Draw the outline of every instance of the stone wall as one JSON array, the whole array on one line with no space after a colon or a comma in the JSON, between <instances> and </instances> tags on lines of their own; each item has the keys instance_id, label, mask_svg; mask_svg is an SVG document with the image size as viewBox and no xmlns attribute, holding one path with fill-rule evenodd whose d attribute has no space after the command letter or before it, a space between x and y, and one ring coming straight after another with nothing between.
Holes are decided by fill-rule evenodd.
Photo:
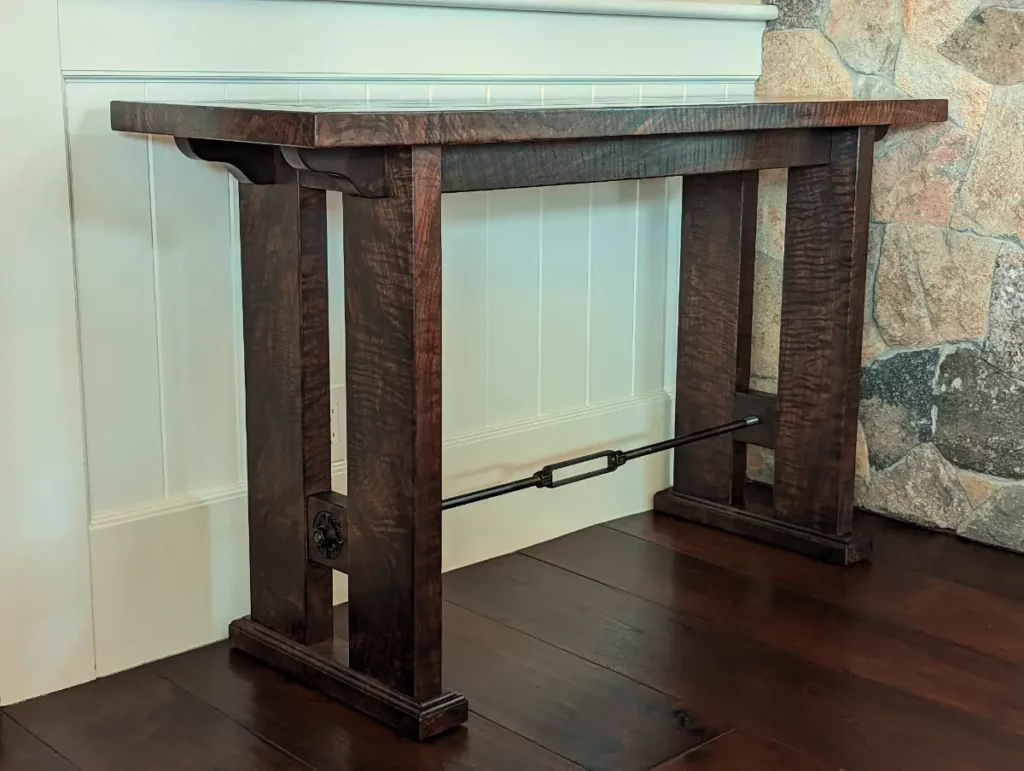
<instances>
[{"instance_id":1,"label":"stone wall","mask_svg":"<svg viewBox=\"0 0 1024 771\"><path fill-rule=\"evenodd\" d=\"M930 527L954 530L966 537L1024 552L1024 248L1024 0L764 0L779 6L779 17L766 32L761 96L885 97L891 95L949 98L951 118L944 124L893 130L876 147L863 362L857 500L865 508ZM774 391L777 374L779 295L785 214L785 171L763 174L756 278L755 386ZM751 475L770 479L772 456L761 452L752 459Z\"/></svg>"}]
</instances>

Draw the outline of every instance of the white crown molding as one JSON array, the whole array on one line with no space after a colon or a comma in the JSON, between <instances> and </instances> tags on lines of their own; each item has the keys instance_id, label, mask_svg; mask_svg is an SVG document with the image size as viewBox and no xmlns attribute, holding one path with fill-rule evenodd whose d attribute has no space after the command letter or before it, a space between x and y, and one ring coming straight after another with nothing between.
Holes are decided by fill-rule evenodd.
<instances>
[{"instance_id":1,"label":"white crown molding","mask_svg":"<svg viewBox=\"0 0 1024 771\"><path fill-rule=\"evenodd\" d=\"M778 17L778 9L774 6L748 3L710 2L706 0L359 0L358 4L417 6L465 9L557 13L591 15L713 19L753 21L771 21ZM350 4L353 0L331 0Z\"/></svg>"}]
</instances>

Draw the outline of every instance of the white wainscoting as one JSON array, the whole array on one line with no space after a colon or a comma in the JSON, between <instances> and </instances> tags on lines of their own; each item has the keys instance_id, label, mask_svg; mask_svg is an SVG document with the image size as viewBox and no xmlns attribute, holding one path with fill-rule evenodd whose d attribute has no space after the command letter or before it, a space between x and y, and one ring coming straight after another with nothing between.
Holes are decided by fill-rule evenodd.
<instances>
[{"instance_id":1,"label":"white wainscoting","mask_svg":"<svg viewBox=\"0 0 1024 771\"><path fill-rule=\"evenodd\" d=\"M165 139L118 135L109 130L108 107L111 99L186 100L217 99L421 99L542 100L642 99L645 91L658 95L750 87L734 81L564 83L315 79L149 79L72 76L66 86L89 477L97 672L105 674L222 637L228 620L247 612L243 408L236 183L223 170L186 159ZM643 181L444 196L443 205L443 386L445 495L507 479L564 456L607 446L627 446L663 438L671 426L666 387L671 355L680 206L679 180ZM468 564L648 506L651 494L666 482L667 461L660 457L617 474L615 479L545 495L527 494L445 515L445 568ZM340 195L329 195L332 359L335 404L344 405L344 337ZM336 449L336 483L344 490L344 440Z\"/></svg>"},{"instance_id":2,"label":"white wainscoting","mask_svg":"<svg viewBox=\"0 0 1024 771\"><path fill-rule=\"evenodd\" d=\"M96 673L102 675L224 637L228 621L248 611L243 399L236 184L223 170L184 159L168 141L115 134L109 128L109 101L116 99L173 101L226 99L383 100L580 102L751 93L760 71L760 34L774 7L712 5L705 18L677 18L696 12L689 1L671 19L596 13L585 15L264 0L64 0L59 6L88 474L89 536ZM554 459L607 447L627 447L663 438L671 429L681 192L677 179L445 196L443 203L443 343L444 495L449 495L528 473ZM668 478L668 456L655 456L588 484L552 491L523 493L446 513L443 566L450 570L644 508ZM335 403L343 404L344 346L340 195L329 197L332 363ZM343 441L334 456L335 486L345 490ZM344 580L336 582L336 599L345 598ZM27 683L19 694L42 691Z\"/></svg>"}]
</instances>

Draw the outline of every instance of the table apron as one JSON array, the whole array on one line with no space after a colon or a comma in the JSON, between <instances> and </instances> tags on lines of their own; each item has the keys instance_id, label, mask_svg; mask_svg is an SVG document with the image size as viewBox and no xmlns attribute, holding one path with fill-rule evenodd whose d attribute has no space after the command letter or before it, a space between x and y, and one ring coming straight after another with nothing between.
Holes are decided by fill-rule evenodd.
<instances>
[{"instance_id":1,"label":"table apron","mask_svg":"<svg viewBox=\"0 0 1024 771\"><path fill-rule=\"evenodd\" d=\"M443 146L441 155L442 191L446 193L547 186L766 169L823 165L830 162L832 130L826 129L788 129L711 134L629 137L510 143Z\"/></svg>"}]
</instances>

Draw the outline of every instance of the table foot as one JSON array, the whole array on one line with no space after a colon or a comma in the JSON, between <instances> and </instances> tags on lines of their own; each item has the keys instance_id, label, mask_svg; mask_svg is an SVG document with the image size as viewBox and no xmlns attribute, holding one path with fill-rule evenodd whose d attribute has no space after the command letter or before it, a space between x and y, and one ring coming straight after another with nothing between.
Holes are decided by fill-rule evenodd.
<instances>
[{"instance_id":1,"label":"table foot","mask_svg":"<svg viewBox=\"0 0 1024 771\"><path fill-rule=\"evenodd\" d=\"M670 488L661 491L654 496L654 511L725 531L829 563L845 566L867 559L871 556L872 543L870 537L855 532L843 535L832 535L804 528L752 510L720 504L677 492Z\"/></svg>"},{"instance_id":2,"label":"table foot","mask_svg":"<svg viewBox=\"0 0 1024 771\"><path fill-rule=\"evenodd\" d=\"M468 702L462 694L446 691L431 700L419 701L341 663L332 650L332 641L307 646L290 639L244 617L230 624L229 637L231 647L287 674L303 684L315 689L389 726L404 736L421 741L448 731L465 722L468 717Z\"/></svg>"}]
</instances>

